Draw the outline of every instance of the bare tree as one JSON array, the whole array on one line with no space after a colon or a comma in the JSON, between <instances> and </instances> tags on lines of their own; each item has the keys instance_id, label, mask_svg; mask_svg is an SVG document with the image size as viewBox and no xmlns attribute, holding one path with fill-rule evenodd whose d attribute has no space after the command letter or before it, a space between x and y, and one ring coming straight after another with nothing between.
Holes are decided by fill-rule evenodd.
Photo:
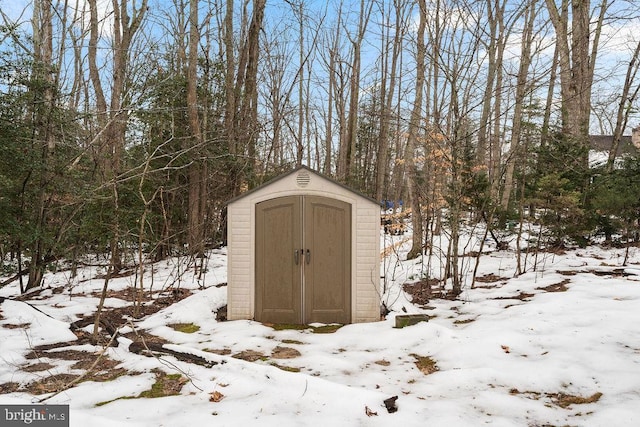
<instances>
[{"instance_id":1,"label":"bare tree","mask_svg":"<svg viewBox=\"0 0 640 427\"><path fill-rule=\"evenodd\" d=\"M486 3L486 8L488 27L486 37L489 40L486 42L487 67L486 86L484 92L481 115L479 124L477 148L476 153L478 164L483 166L487 164L487 157L494 153L488 152L489 144L491 137L491 130L492 111L496 109L496 113L499 117L499 108L492 108L492 102L499 102L501 95L500 90L495 86L500 84L501 79L498 75L503 65L501 61L505 47L504 26L504 16L507 1L502 0L498 2L488 0ZM488 170L491 175L494 172L493 161L488 164Z\"/></svg>"},{"instance_id":2,"label":"bare tree","mask_svg":"<svg viewBox=\"0 0 640 427\"><path fill-rule=\"evenodd\" d=\"M421 115L423 104L423 96L425 77L425 60L426 56L425 35L425 31L427 19L427 12L425 0L418 0L418 4L420 15L418 27L416 34L416 70L415 97L409 123L407 139L407 146L405 156L408 189L411 205L413 234L411 249L407 255L407 259L417 258L422 252L423 246L423 221L421 211L418 180L416 167L414 163L415 149L417 144L418 134L422 124Z\"/></svg>"},{"instance_id":3,"label":"bare tree","mask_svg":"<svg viewBox=\"0 0 640 427\"><path fill-rule=\"evenodd\" d=\"M109 94L111 98L108 107L97 62L97 52L99 40L99 27L98 6L96 0L89 0L90 16L90 38L88 55L89 73L96 99L98 124L100 128L96 139L98 141L97 162L100 166L102 185L110 188L112 193L113 215L110 264L105 278L99 305L94 322L93 339L97 341L102 310L107 293L110 276L123 268L120 247L121 230L120 219L120 205L118 183L118 176L121 172L128 118L128 107L125 103L126 94L125 89L129 77L130 48L135 34L140 27L147 9L147 0L143 0L139 8L134 3L129 4L128 0L112 0L113 14L112 74ZM130 6L133 14L129 16Z\"/></svg>"},{"instance_id":4,"label":"bare tree","mask_svg":"<svg viewBox=\"0 0 640 427\"><path fill-rule=\"evenodd\" d=\"M361 55L362 43L366 33L369 20L373 6L373 2L360 1L360 9L359 20L355 36L350 36L350 40L352 47L352 57L351 72L349 88L349 110L345 138L340 140L340 149L338 159L337 175L340 180L344 182L348 182L352 179L355 166L353 159L356 151L358 124L358 113L360 89L361 65Z\"/></svg>"},{"instance_id":5,"label":"bare tree","mask_svg":"<svg viewBox=\"0 0 640 427\"><path fill-rule=\"evenodd\" d=\"M514 185L514 179L515 163L519 160L520 142L524 117L523 112L524 105L529 92L533 89L529 77L529 70L532 59L532 46L534 39L534 24L537 14L537 0L531 0L525 6L524 25L521 42L521 49L520 62L517 77L515 95L513 102L514 106L509 153L506 159L505 181L500 205L504 211L508 208Z\"/></svg>"},{"instance_id":6,"label":"bare tree","mask_svg":"<svg viewBox=\"0 0 640 427\"><path fill-rule=\"evenodd\" d=\"M51 167L52 157L56 148L53 130L54 123L53 119L54 109L56 105L56 73L53 67L53 25L52 6L51 2L44 0L35 0L32 21L33 45L33 65L30 78L30 91L35 92L32 97L39 102L33 102L31 114L33 118L33 151L38 153L42 171L39 175L38 190L36 198L33 202L35 206L34 213L35 237L30 245L31 259L29 266L29 278L24 291L40 285L46 268L46 259L49 249L45 240L45 231L50 218L50 208L52 194L48 191L53 171Z\"/></svg>"},{"instance_id":7,"label":"bare tree","mask_svg":"<svg viewBox=\"0 0 640 427\"><path fill-rule=\"evenodd\" d=\"M599 6L599 13L595 24L591 26L591 0L561 0L559 7L554 0L545 0L550 19L555 29L556 35L556 45L559 61L562 104L562 129L569 142L577 148L577 156L568 167L573 168L580 174L585 174L588 169L589 128L591 109L591 94L593 83L595 64L599 46L599 40L607 10L610 5L609 0L601 0Z\"/></svg>"},{"instance_id":8,"label":"bare tree","mask_svg":"<svg viewBox=\"0 0 640 427\"><path fill-rule=\"evenodd\" d=\"M199 29L198 0L189 0L189 35L187 65L187 106L189 130L192 142L193 159L190 165L188 174L189 180L188 236L189 250L191 254L200 257L204 256L204 226L206 207L207 165L200 154L203 143L203 138L199 114L199 105L197 93L198 85L198 77L197 73L198 63L198 48L201 37Z\"/></svg>"},{"instance_id":9,"label":"bare tree","mask_svg":"<svg viewBox=\"0 0 640 427\"><path fill-rule=\"evenodd\" d=\"M125 103L126 94L125 89L127 82L131 52L130 48L136 33L140 27L147 9L147 0L141 0L140 6L136 6L135 0L112 0L111 4L113 9L111 83L108 93L111 102L107 102L100 69L98 65L97 56L100 33L100 22L97 0L89 0L90 18L90 36L88 52L89 73L96 100L98 131L98 148L96 158L99 165L103 183L111 183L114 211L114 236L118 235L119 212L117 178L121 170L127 124L129 116L128 107ZM113 270L117 272L122 268L122 263L118 239L114 237L111 243ZM131 9L132 15L128 15Z\"/></svg>"},{"instance_id":10,"label":"bare tree","mask_svg":"<svg viewBox=\"0 0 640 427\"><path fill-rule=\"evenodd\" d=\"M268 168L276 168L285 162L286 121L289 114L289 103L287 87L292 87L287 71L287 66L292 53L287 44L281 42L287 29L274 34L272 40L266 40L263 49L266 53L262 64L261 89L267 113L266 127L270 124L269 131L271 141L267 146L266 151L263 155L263 163L262 174L266 173Z\"/></svg>"},{"instance_id":11,"label":"bare tree","mask_svg":"<svg viewBox=\"0 0 640 427\"><path fill-rule=\"evenodd\" d=\"M408 16L411 9L409 2L402 0L396 0L393 4L395 21L393 26L390 21L386 23L387 32L383 31L382 68L380 82L380 125L378 139L376 170L376 187L375 194L378 201L382 200L388 183L387 177L389 168L388 156L390 135L389 131L392 119L392 105L397 83L397 76L399 69L399 63L403 39L408 29ZM393 28L393 40L389 41L388 32ZM390 52L391 60L389 64L389 50Z\"/></svg>"},{"instance_id":12,"label":"bare tree","mask_svg":"<svg viewBox=\"0 0 640 427\"><path fill-rule=\"evenodd\" d=\"M324 110L325 148L323 169L325 174L332 175L332 165L334 157L333 147L335 119L337 118L339 148L344 136L346 107L345 100L347 91L345 81L344 63L340 52L342 42L341 37L343 26L343 1L341 0L336 11L336 22L325 32L324 39L325 49L320 49L319 55L324 65L326 76L326 87L327 93L326 106ZM336 175L340 159L340 148L336 162Z\"/></svg>"},{"instance_id":13,"label":"bare tree","mask_svg":"<svg viewBox=\"0 0 640 427\"><path fill-rule=\"evenodd\" d=\"M229 184L232 196L239 194L243 185L248 185L247 180L252 180L255 172L255 141L257 137L257 103L258 99L257 80L260 34L267 0L254 0L252 5L251 18L249 22L241 26L240 48L237 61L234 56L233 9L233 0L227 0L227 9L225 19L225 50L227 63L225 81L225 95L227 102L225 111L224 126L231 159L229 175ZM247 14L243 12L243 20L248 20Z\"/></svg>"}]
</instances>

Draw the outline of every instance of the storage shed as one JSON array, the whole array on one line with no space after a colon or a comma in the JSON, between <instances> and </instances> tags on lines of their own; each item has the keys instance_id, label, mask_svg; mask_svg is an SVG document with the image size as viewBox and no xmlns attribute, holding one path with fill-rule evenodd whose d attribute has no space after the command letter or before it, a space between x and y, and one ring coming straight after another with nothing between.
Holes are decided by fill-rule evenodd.
<instances>
[{"instance_id":1,"label":"storage shed","mask_svg":"<svg viewBox=\"0 0 640 427\"><path fill-rule=\"evenodd\" d=\"M227 210L228 240L228 295L227 316L228 320L251 319L267 323L307 324L312 323L352 323L376 321L380 319L380 208L376 202L303 165L294 170L270 181L230 201Z\"/></svg>"}]
</instances>

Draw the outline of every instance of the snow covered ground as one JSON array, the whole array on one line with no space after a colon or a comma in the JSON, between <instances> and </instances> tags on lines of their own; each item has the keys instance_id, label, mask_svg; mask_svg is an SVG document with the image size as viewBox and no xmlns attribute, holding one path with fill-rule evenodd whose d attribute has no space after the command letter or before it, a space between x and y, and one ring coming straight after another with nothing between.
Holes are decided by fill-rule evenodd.
<instances>
[{"instance_id":1,"label":"snow covered ground","mask_svg":"<svg viewBox=\"0 0 640 427\"><path fill-rule=\"evenodd\" d=\"M206 274L198 279L175 258L147 268L144 282L154 290L190 289L190 295L122 328L117 343L104 352L93 377L53 396L51 392L86 371L104 348L80 342L69 324L95 311L103 283L97 268L86 267L72 280L68 271L47 274L43 290L21 301L14 299L19 294L16 283L0 289L0 349L0 404L34 403L50 396L44 403L70 405L70 426L321 426L544 426L640 426L640 248L631 248L629 265L621 267L624 249L590 247L561 254L544 253L517 278L514 251L491 252L482 256L478 276L487 278L471 288L468 282L458 300L435 299L416 305L402 289L402 283L416 281L431 268L426 260L403 261L408 248L405 236L385 237L384 246L398 245L385 260L386 292L382 299L392 311L382 322L345 326L332 333L314 333L313 328L280 330L252 321L216 321L216 310L226 303L226 277L226 250L210 252ZM166 354L150 357L130 351L137 331L166 340L165 348L197 357L206 364L191 363ZM109 281L113 295L105 301L108 309L129 305L124 296L136 279L134 274ZM394 327L396 314L429 313L430 321L399 329ZM144 397L162 381L179 394L162 397ZM389 413L382 401L396 395L397 412ZM467 257L464 269L472 270L474 258ZM84 365L77 363L84 353L90 356ZM58 378L58 387L46 378ZM93 325L83 327L90 334Z\"/></svg>"}]
</instances>

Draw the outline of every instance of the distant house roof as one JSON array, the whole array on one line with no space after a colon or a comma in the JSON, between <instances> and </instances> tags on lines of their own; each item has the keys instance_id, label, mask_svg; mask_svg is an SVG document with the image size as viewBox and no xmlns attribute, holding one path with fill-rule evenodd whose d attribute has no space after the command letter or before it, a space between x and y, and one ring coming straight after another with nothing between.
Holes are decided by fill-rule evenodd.
<instances>
[{"instance_id":1,"label":"distant house roof","mask_svg":"<svg viewBox=\"0 0 640 427\"><path fill-rule=\"evenodd\" d=\"M591 150L599 152L609 152L613 142L613 135L590 135L590 146ZM632 143L632 136L622 136L615 156L628 155L638 155L638 149Z\"/></svg>"}]
</instances>

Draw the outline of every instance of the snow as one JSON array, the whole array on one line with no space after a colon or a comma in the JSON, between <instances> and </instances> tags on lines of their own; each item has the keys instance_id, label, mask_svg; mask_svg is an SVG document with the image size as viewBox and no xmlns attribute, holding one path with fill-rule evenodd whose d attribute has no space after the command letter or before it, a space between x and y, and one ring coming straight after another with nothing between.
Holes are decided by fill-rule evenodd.
<instances>
[{"instance_id":1,"label":"snow","mask_svg":"<svg viewBox=\"0 0 640 427\"><path fill-rule=\"evenodd\" d=\"M226 277L226 250L209 252L206 272L199 277L185 259L170 259L146 269L144 283L156 290L189 289L193 294L129 325L167 340L166 348L201 357L210 367L182 361L170 356L147 357L130 352L131 339L122 337L104 354L129 372L108 382L85 381L57 395L33 395L22 390L0 395L0 404L33 403L50 396L46 403L70 405L70 426L240 426L396 426L430 425L437 426L509 426L544 425L627 426L640 424L640 248L631 248L628 266L621 266L625 249L603 249L595 246L559 254L542 253L537 260L529 255L524 273L516 277L515 251L493 251L487 242L477 276L498 275L497 281L466 283L458 300L431 299L425 307L412 303L401 284L419 279L426 272L435 277L441 268L436 253L433 260L404 260L409 243L406 236L384 237L384 246L398 245L384 261L387 291L382 298L392 312L381 322L347 325L332 333L315 333L311 330L278 330L251 320L216 322L216 310L226 303ZM25 357L38 345L64 343L63 347L98 354L103 347L80 344L68 325L95 310L103 283L96 268L85 268L73 279L68 272L48 273L42 291L19 301L17 283L0 288L0 347L0 385L11 382L25 385L51 374L79 372L72 361L57 359L43 352L37 360ZM187 380L177 396L141 398L139 393L152 388L158 371L180 375ZM428 313L431 320L400 329L394 327L396 314ZM437 364L438 371L425 376L416 366L417 357L428 357ZM134 284L135 275L110 280L111 291L124 291ZM560 406L557 401L562 394L586 398L603 394L594 401ZM48 371L28 372L20 368L40 361L52 364ZM296 349L300 356L277 359L276 347ZM252 362L232 357L249 349L262 356ZM171 325L195 323L200 329L192 333L179 332ZM398 411L389 414L382 401L396 395ZM106 307L121 307L128 303L114 294L107 301ZM471 272L476 258L466 257L462 268ZM543 288L564 283L566 291L552 292ZM210 401L214 391L222 394L218 401ZM469 248L478 243L478 237L465 243ZM133 327L124 325L120 333L132 332Z\"/></svg>"}]
</instances>

